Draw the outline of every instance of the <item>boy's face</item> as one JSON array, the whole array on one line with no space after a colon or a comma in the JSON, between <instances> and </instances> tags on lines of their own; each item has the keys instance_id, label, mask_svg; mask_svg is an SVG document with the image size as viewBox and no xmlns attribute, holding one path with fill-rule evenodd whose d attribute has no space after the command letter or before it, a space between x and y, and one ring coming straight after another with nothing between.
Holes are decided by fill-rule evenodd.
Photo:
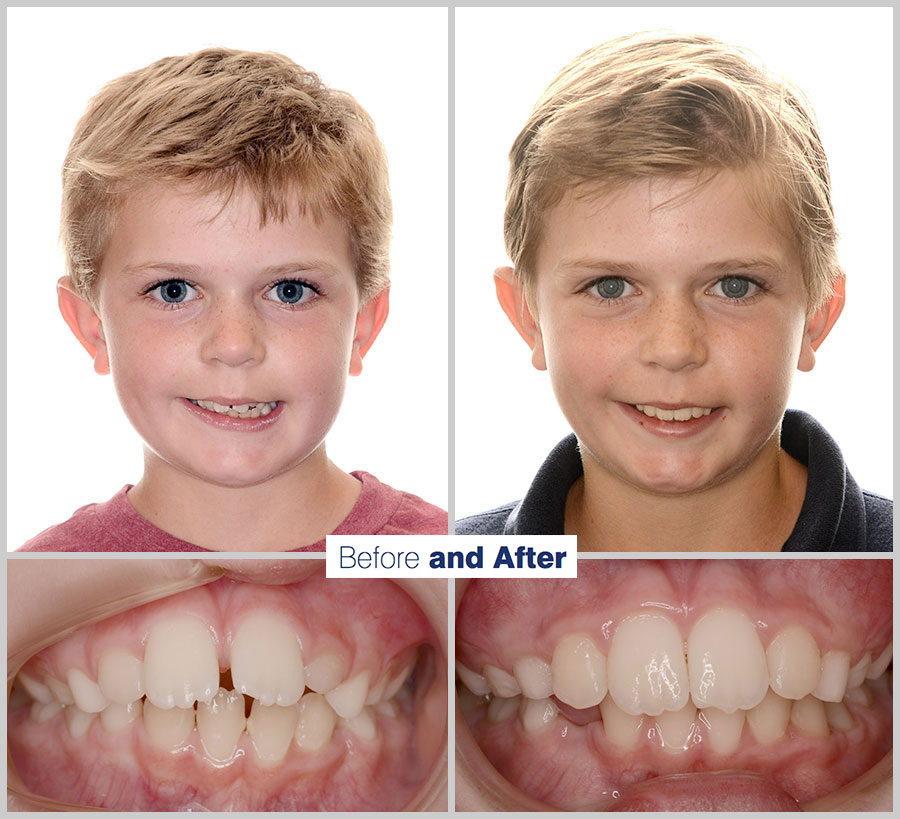
<instances>
[{"instance_id":1,"label":"boy's face","mask_svg":"<svg viewBox=\"0 0 900 819\"><path fill-rule=\"evenodd\" d=\"M111 370L122 406L153 456L182 472L222 486L250 486L289 471L318 449L339 412L348 372L359 371L357 314L360 307L348 232L335 216L320 223L295 213L283 221L272 220L260 229L257 202L247 190L237 190L225 207L217 195L200 195L185 187L150 185L125 198L101 265L96 300L100 324L95 368ZM218 411L210 401L221 406L244 405L239 418Z\"/></svg>"},{"instance_id":2,"label":"boy's face","mask_svg":"<svg viewBox=\"0 0 900 819\"><path fill-rule=\"evenodd\" d=\"M723 171L697 190L693 180L664 178L631 182L604 196L587 199L566 198L549 213L537 257L532 306L537 314L531 327L534 366L548 369L559 404L581 442L585 455L617 479L654 493L686 493L713 486L742 470L767 446L778 447L777 432L788 398L794 369L811 369L814 358L806 321L807 299L799 258L791 240L758 215L749 202L737 172Z\"/></svg>"}]
</instances>

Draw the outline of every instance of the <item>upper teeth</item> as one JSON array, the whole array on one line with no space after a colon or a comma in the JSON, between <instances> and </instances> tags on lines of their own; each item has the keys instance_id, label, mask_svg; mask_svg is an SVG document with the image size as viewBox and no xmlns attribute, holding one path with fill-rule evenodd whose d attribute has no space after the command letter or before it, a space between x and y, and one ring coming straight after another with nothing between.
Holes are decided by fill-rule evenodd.
<instances>
[{"instance_id":1,"label":"upper teeth","mask_svg":"<svg viewBox=\"0 0 900 819\"><path fill-rule=\"evenodd\" d=\"M273 410L277 407L277 402L253 403L249 403L233 405L222 405L213 401L188 399L194 404L202 408L232 417L255 418L268 415Z\"/></svg>"},{"instance_id":2,"label":"upper teeth","mask_svg":"<svg viewBox=\"0 0 900 819\"><path fill-rule=\"evenodd\" d=\"M661 409L650 405L644 405L636 404L635 407L649 417L655 417L665 421L686 421L691 419L709 415L713 408L693 407L685 407L672 410Z\"/></svg>"}]
</instances>

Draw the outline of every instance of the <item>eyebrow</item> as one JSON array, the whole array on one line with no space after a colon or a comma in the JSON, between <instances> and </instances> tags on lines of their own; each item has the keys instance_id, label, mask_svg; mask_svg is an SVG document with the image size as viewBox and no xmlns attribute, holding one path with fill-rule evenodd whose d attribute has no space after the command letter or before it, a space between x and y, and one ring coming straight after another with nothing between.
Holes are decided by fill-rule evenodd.
<instances>
[{"instance_id":1,"label":"eyebrow","mask_svg":"<svg viewBox=\"0 0 900 819\"><path fill-rule=\"evenodd\" d=\"M199 265L160 260L144 262L127 265L121 269L121 273L127 275L135 275L151 271L175 277L196 278L202 276L206 269ZM276 278L316 271L323 272L328 275L336 275L340 270L332 263L323 259L311 259L302 261L295 261L264 267L254 273L264 278Z\"/></svg>"},{"instance_id":2,"label":"eyebrow","mask_svg":"<svg viewBox=\"0 0 900 819\"><path fill-rule=\"evenodd\" d=\"M645 273L646 268L641 265L604 259L585 258L579 259L563 260L556 268L561 273L576 273L591 272L599 276L604 275L627 278ZM726 259L702 265L697 271L705 275L712 275L738 271L783 274L785 270L784 266L774 258L769 256L761 256L753 258L742 258Z\"/></svg>"}]
</instances>

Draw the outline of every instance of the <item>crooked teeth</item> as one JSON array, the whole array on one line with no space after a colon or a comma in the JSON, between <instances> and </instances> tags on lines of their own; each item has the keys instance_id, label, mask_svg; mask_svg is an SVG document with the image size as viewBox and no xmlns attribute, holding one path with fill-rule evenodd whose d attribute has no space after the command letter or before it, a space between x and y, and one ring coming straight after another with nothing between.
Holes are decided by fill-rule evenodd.
<instances>
[{"instance_id":1,"label":"crooked teeth","mask_svg":"<svg viewBox=\"0 0 900 819\"><path fill-rule=\"evenodd\" d=\"M145 729L152 745L160 750L171 751L181 747L185 744L193 731L194 723L194 711L190 708L161 708L148 701L144 705L143 713Z\"/></svg>"},{"instance_id":2,"label":"crooked teeth","mask_svg":"<svg viewBox=\"0 0 900 819\"><path fill-rule=\"evenodd\" d=\"M342 718L341 723L345 727L353 734L361 739L368 741L374 741L377 735L377 729L375 717L371 707L364 707L356 716L349 718Z\"/></svg>"},{"instance_id":3,"label":"crooked teeth","mask_svg":"<svg viewBox=\"0 0 900 819\"><path fill-rule=\"evenodd\" d=\"M196 719L199 738L207 756L218 762L228 762L234 755L241 736L246 726L244 696L235 690L230 691L220 688L214 698L208 703L198 703Z\"/></svg>"},{"instance_id":4,"label":"crooked teeth","mask_svg":"<svg viewBox=\"0 0 900 819\"><path fill-rule=\"evenodd\" d=\"M799 700L814 691L819 681L820 657L816 642L808 630L798 625L787 627L778 633L767 649L766 654L769 671L769 684L773 691L783 697L793 700Z\"/></svg>"},{"instance_id":5,"label":"crooked teeth","mask_svg":"<svg viewBox=\"0 0 900 819\"><path fill-rule=\"evenodd\" d=\"M101 656L98 665L98 684L104 696L111 702L122 705L126 705L141 698L145 694L144 677L144 665L142 661L125 650L119 649L112 649Z\"/></svg>"},{"instance_id":6,"label":"crooked teeth","mask_svg":"<svg viewBox=\"0 0 900 819\"><path fill-rule=\"evenodd\" d=\"M87 713L98 713L104 710L109 703L101 691L97 683L93 681L80 669L72 668L67 673L67 681L77 707Z\"/></svg>"},{"instance_id":7,"label":"crooked teeth","mask_svg":"<svg viewBox=\"0 0 900 819\"><path fill-rule=\"evenodd\" d=\"M691 703L676 711L665 711L656 716L655 720L658 738L663 748L669 752L678 753L688 750L698 709Z\"/></svg>"},{"instance_id":8,"label":"crooked teeth","mask_svg":"<svg viewBox=\"0 0 900 819\"><path fill-rule=\"evenodd\" d=\"M267 767L279 764L285 757L292 741L299 716L299 706L295 704L285 707L275 705L269 706L262 705L259 701L254 701L247 723L247 731L251 738L256 760L261 765Z\"/></svg>"},{"instance_id":9,"label":"crooked teeth","mask_svg":"<svg viewBox=\"0 0 900 819\"><path fill-rule=\"evenodd\" d=\"M822 656L821 670L818 683L813 693L815 697L826 702L837 703L843 699L846 691L849 676L850 664L850 653L845 651L830 651Z\"/></svg>"},{"instance_id":10,"label":"crooked teeth","mask_svg":"<svg viewBox=\"0 0 900 819\"><path fill-rule=\"evenodd\" d=\"M740 710L729 714L715 708L707 708L700 711L701 719L707 724L710 745L715 752L722 755L733 753L739 745L745 719L746 712Z\"/></svg>"},{"instance_id":11,"label":"crooked teeth","mask_svg":"<svg viewBox=\"0 0 900 819\"><path fill-rule=\"evenodd\" d=\"M328 703L337 715L345 719L351 719L359 714L364 705L368 690L368 685L371 674L370 670L364 670L334 688L324 695Z\"/></svg>"},{"instance_id":12,"label":"crooked teeth","mask_svg":"<svg viewBox=\"0 0 900 819\"><path fill-rule=\"evenodd\" d=\"M299 716L294 736L295 742L300 749L309 753L314 753L325 747L332 737L337 718L335 713L326 701L324 696L318 693L308 693L303 696L298 704Z\"/></svg>"},{"instance_id":13,"label":"crooked teeth","mask_svg":"<svg viewBox=\"0 0 900 819\"><path fill-rule=\"evenodd\" d=\"M277 402L272 402L232 405L222 405L212 401L190 399L192 403L202 408L235 418L254 418L263 417L267 415L277 407Z\"/></svg>"},{"instance_id":14,"label":"crooked teeth","mask_svg":"<svg viewBox=\"0 0 900 819\"><path fill-rule=\"evenodd\" d=\"M70 735L74 739L78 739L85 736L97 714L83 711L76 706L70 706L63 709L64 718L67 729Z\"/></svg>"},{"instance_id":15,"label":"crooked teeth","mask_svg":"<svg viewBox=\"0 0 900 819\"><path fill-rule=\"evenodd\" d=\"M555 647L551 665L553 692L559 700L575 708L584 708L596 705L602 702L607 692L607 668L606 657L602 654L587 634L573 634L562 638Z\"/></svg>"},{"instance_id":16,"label":"crooked teeth","mask_svg":"<svg viewBox=\"0 0 900 819\"><path fill-rule=\"evenodd\" d=\"M18 673L18 679L25 690L36 702L44 704L54 702L54 696L49 687L24 672Z\"/></svg>"},{"instance_id":17,"label":"crooked teeth","mask_svg":"<svg viewBox=\"0 0 900 819\"><path fill-rule=\"evenodd\" d=\"M601 703L599 707L602 718L604 730L611 743L623 749L632 749L636 747L641 737L641 729L645 717L627 714L615 704L611 697L607 696Z\"/></svg>"},{"instance_id":18,"label":"crooked teeth","mask_svg":"<svg viewBox=\"0 0 900 819\"><path fill-rule=\"evenodd\" d=\"M302 695L305 687L305 674L302 654L296 634L292 626L282 618L263 613L249 615L238 627L231 644L231 671L236 690L253 697L265 706L277 705L286 706L296 703Z\"/></svg>"},{"instance_id":19,"label":"crooked teeth","mask_svg":"<svg viewBox=\"0 0 900 819\"><path fill-rule=\"evenodd\" d=\"M139 699L126 705L111 702L100 714L100 719L103 729L108 733L120 733L129 728L133 722L143 714L143 701Z\"/></svg>"},{"instance_id":20,"label":"crooked teeth","mask_svg":"<svg viewBox=\"0 0 900 819\"><path fill-rule=\"evenodd\" d=\"M305 666L306 685L314 692L322 694L337 686L344 679L345 667L343 659L335 653L322 653Z\"/></svg>"},{"instance_id":21,"label":"crooked teeth","mask_svg":"<svg viewBox=\"0 0 900 819\"><path fill-rule=\"evenodd\" d=\"M879 678L884 673L891 661L892 657L892 641L871 665L866 673L866 678L871 680Z\"/></svg>"},{"instance_id":22,"label":"crooked teeth","mask_svg":"<svg viewBox=\"0 0 900 819\"><path fill-rule=\"evenodd\" d=\"M685 421L700 417L707 416L712 412L712 408L692 407L686 407L673 410L667 410L658 408L651 405L647 405L635 404L636 408L648 417L655 417L661 420L668 421Z\"/></svg>"},{"instance_id":23,"label":"crooked teeth","mask_svg":"<svg viewBox=\"0 0 900 819\"><path fill-rule=\"evenodd\" d=\"M540 731L555 720L559 709L549 698L535 699L523 698L520 711L520 718L525 731L531 733Z\"/></svg>"},{"instance_id":24,"label":"crooked teeth","mask_svg":"<svg viewBox=\"0 0 900 819\"><path fill-rule=\"evenodd\" d=\"M514 665L514 675L524 697L533 700L540 700L547 699L552 693L552 678L550 666L540 658L535 656L528 656L517 659Z\"/></svg>"},{"instance_id":25,"label":"crooked teeth","mask_svg":"<svg viewBox=\"0 0 900 819\"><path fill-rule=\"evenodd\" d=\"M217 693L219 686L219 669L216 648L208 628L200 619L189 615L182 615L159 621L150 630L145 649L144 669L147 700L158 708L169 709L177 706L182 709L191 709L194 701L209 702Z\"/></svg>"},{"instance_id":26,"label":"crooked teeth","mask_svg":"<svg viewBox=\"0 0 900 819\"><path fill-rule=\"evenodd\" d=\"M782 738L790 718L791 706L791 701L781 697L769 689L761 702L755 707L747 712L747 721L755 738L759 743L768 744Z\"/></svg>"},{"instance_id":27,"label":"crooked teeth","mask_svg":"<svg viewBox=\"0 0 900 819\"><path fill-rule=\"evenodd\" d=\"M790 720L801 732L811 737L822 738L829 736L829 731L824 704L810 694L792 703Z\"/></svg>"},{"instance_id":28,"label":"crooked teeth","mask_svg":"<svg viewBox=\"0 0 900 819\"><path fill-rule=\"evenodd\" d=\"M509 698L517 695L521 693L520 687L514 676L500 668L490 665L485 665L483 668L484 675L493 694L500 697Z\"/></svg>"}]
</instances>

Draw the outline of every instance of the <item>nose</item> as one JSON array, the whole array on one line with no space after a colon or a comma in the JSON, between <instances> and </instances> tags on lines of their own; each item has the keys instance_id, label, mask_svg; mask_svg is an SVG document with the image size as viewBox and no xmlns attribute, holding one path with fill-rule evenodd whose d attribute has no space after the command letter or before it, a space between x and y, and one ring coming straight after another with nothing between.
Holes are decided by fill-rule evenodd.
<instances>
[{"instance_id":1,"label":"nose","mask_svg":"<svg viewBox=\"0 0 900 819\"><path fill-rule=\"evenodd\" d=\"M641 347L641 358L644 363L655 365L671 371L700 367L706 362L708 354L708 337L705 322L697 307L688 296L659 296L645 315L645 332Z\"/></svg>"},{"instance_id":2,"label":"nose","mask_svg":"<svg viewBox=\"0 0 900 819\"><path fill-rule=\"evenodd\" d=\"M204 361L234 367L238 367L258 364L264 359L266 350L259 321L251 306L235 300L219 302L209 314L203 338L201 354Z\"/></svg>"}]
</instances>

